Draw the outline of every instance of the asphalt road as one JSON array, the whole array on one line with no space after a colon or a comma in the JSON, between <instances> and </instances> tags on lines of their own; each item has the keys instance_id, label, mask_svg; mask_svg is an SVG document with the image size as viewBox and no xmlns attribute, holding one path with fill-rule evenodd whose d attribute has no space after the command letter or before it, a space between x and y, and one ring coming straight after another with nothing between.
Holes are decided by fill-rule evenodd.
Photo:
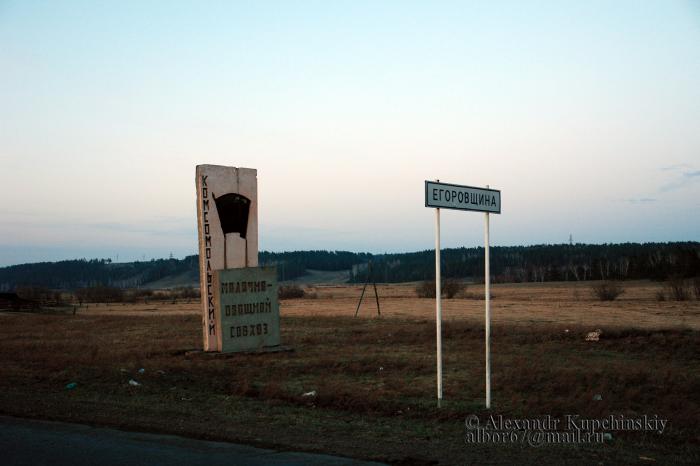
<instances>
[{"instance_id":1,"label":"asphalt road","mask_svg":"<svg viewBox=\"0 0 700 466\"><path fill-rule=\"evenodd\" d=\"M0 465L64 465L68 466L97 465L198 465L217 466L221 465L252 466L266 465L277 466L287 465L376 466L380 464L327 455L295 452L283 452L230 443L203 441L168 435L138 433L67 423L29 420L0 416Z\"/></svg>"}]
</instances>

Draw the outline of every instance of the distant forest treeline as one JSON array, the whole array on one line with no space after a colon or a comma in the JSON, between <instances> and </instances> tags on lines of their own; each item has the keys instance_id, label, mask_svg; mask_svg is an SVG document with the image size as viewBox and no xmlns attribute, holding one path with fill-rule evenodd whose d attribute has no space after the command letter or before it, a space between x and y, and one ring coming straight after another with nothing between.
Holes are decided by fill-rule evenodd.
<instances>
[{"instance_id":1,"label":"distant forest treeline","mask_svg":"<svg viewBox=\"0 0 700 466\"><path fill-rule=\"evenodd\" d=\"M190 273L198 277L198 255L193 255L180 259L161 259L141 262L115 263L108 259L84 259L16 265L0 268L0 291L8 291L24 286L38 286L54 289L73 289L97 286L105 286L121 288L135 288L144 286L166 277ZM262 251L259 255L260 265L277 265L279 280L290 280L305 275L308 269L329 271L350 270L353 265L367 262L372 256L371 254L340 251L303 251L275 253Z\"/></svg>"},{"instance_id":2,"label":"distant forest treeline","mask_svg":"<svg viewBox=\"0 0 700 466\"><path fill-rule=\"evenodd\" d=\"M24 264L0 268L0 291L7 291L23 286L39 286L55 289L72 289L96 286L100 285L121 288L135 288L171 275L177 275L198 268L198 256L189 256L183 259L161 259L141 262L115 263L108 259L84 259Z\"/></svg>"},{"instance_id":3,"label":"distant forest treeline","mask_svg":"<svg viewBox=\"0 0 700 466\"><path fill-rule=\"evenodd\" d=\"M700 275L700 242L675 242L671 243L632 243L595 245L581 244L540 245L504 247L492 247L490 253L490 267L493 282L529 282L595 280L654 279L661 280L672 276L691 277ZM434 249L419 252L383 255L375 258L372 265L374 279L381 282L402 282L434 279ZM471 279L475 281L483 281L484 271L484 247L447 249L441 251L441 270L444 277ZM367 266L363 264L353 267L350 281L363 282L367 277Z\"/></svg>"},{"instance_id":4,"label":"distant forest treeline","mask_svg":"<svg viewBox=\"0 0 700 466\"><path fill-rule=\"evenodd\" d=\"M491 247L491 272L494 282L515 282L616 279L665 279L672 276L691 277L700 275L700 242L675 242L671 243L631 243L595 245L573 244L497 247ZM145 262L117 263L102 259L61 261L18 265L0 268L0 291L9 291L21 286L41 286L54 289L73 289L100 285L124 288L140 287L166 277L188 273L197 275L198 257L194 255L181 259L162 259ZM434 277L434 249L419 252L376 255L343 251L260 252L260 265L277 265L279 280L289 280L301 277L310 269L327 271L350 270L350 282L363 282L367 279L368 261L372 261L373 278L379 282L399 282L429 280ZM445 277L464 278L476 281L483 280L484 263L484 248L455 248L442 250L442 272Z\"/></svg>"}]
</instances>

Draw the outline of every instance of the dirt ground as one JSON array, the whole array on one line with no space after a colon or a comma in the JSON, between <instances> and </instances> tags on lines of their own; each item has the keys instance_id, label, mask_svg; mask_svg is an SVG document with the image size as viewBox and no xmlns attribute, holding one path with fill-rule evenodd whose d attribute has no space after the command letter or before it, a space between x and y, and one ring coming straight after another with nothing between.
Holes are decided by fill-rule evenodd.
<instances>
[{"instance_id":1,"label":"dirt ground","mask_svg":"<svg viewBox=\"0 0 700 466\"><path fill-rule=\"evenodd\" d=\"M492 284L491 314L493 323L521 325L546 323L589 327L593 330L602 327L627 327L657 329L691 328L700 331L700 301L657 301L656 294L664 289L662 283L646 281L624 283L625 292L614 301L602 302L593 296L591 285L572 282L554 283ZM314 297L281 301L280 311L282 316L354 316L363 287L359 285L311 285L303 287L308 294ZM417 319L435 319L435 299L420 299L416 297L415 284L378 284L378 292L381 316L388 318ZM200 310L198 302L171 303L154 302L142 304L108 304L88 305L87 309L81 308L80 312L92 315L150 315L164 313L170 315L198 314ZM443 321L466 321L483 324L484 316L483 285L469 285L459 298L442 300ZM369 285L366 290L358 316L364 318L378 316L373 288Z\"/></svg>"},{"instance_id":2,"label":"dirt ground","mask_svg":"<svg viewBox=\"0 0 700 466\"><path fill-rule=\"evenodd\" d=\"M616 302L601 302L593 298L589 286L569 283L501 285L493 286L492 371L493 409L484 409L484 370L483 285L469 285L463 298L444 300L444 404L438 409L435 402L435 339L434 300L415 298L415 285L379 285L381 314L378 318L372 288L368 289L358 317L353 318L361 290L360 286L316 285L307 289L307 298L281 302L282 342L295 351L260 355L236 354L221 358L187 351L201 347L201 316L198 302L156 302L132 304L91 304L70 312L0 314L0 414L77 422L290 449L321 452L399 464L700 464L700 441L696 424L700 416L700 301L656 301L661 283L629 282ZM550 444L469 442L464 420L474 414L484 424L491 415L514 419L575 416L597 420L614 415L635 419L645 415L669 420L664 432L615 431L603 443L554 442ZM586 334L595 329L603 330L599 342L585 341Z\"/></svg>"}]
</instances>

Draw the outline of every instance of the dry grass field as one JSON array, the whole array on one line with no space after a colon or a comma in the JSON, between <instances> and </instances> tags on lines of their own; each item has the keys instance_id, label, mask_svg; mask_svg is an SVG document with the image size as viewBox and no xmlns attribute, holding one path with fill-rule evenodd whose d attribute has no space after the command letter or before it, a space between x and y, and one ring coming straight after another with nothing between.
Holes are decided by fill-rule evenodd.
<instances>
[{"instance_id":1,"label":"dry grass field","mask_svg":"<svg viewBox=\"0 0 700 466\"><path fill-rule=\"evenodd\" d=\"M99 304L81 308L76 312L0 314L0 413L86 423L336 454L400 464L647 464L700 464L700 301L657 301L658 282L625 283L625 293L614 302L600 302L592 296L589 286L569 283L495 285L492 291L493 408L489 413L483 408L483 286L471 285L460 299L444 300L444 406L435 406L435 341L434 300L415 298L414 285L379 285L382 317L377 317L373 293L367 293L358 317L353 318L361 286L316 285L306 291L313 297L282 302L282 339L294 352L215 357L187 352L201 346L201 327L198 303ZM531 445L465 444L465 418L472 413L485 420L490 413L513 418L576 415L586 418L653 415L670 420L663 434L648 432L615 432L603 444ZM586 332L601 328L600 342L585 341Z\"/></svg>"}]
</instances>

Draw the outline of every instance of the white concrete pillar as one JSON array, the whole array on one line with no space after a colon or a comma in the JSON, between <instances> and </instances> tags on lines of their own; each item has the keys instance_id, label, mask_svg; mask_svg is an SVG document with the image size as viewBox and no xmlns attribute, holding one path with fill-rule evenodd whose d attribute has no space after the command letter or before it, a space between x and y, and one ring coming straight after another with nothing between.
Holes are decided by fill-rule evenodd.
<instances>
[{"instance_id":1,"label":"white concrete pillar","mask_svg":"<svg viewBox=\"0 0 700 466\"><path fill-rule=\"evenodd\" d=\"M256 169L230 167L213 165L197 165L196 171L197 209L199 242L200 282L203 319L203 350L208 351L218 351L217 335L220 330L217 324L217 315L213 300L213 271L227 268L256 267L258 263L257 173ZM245 227L245 232L233 231L225 232L221 222L231 230L231 221L235 220L236 227L241 224L240 218L233 219L230 215L231 211L219 213L217 206L217 199L221 202L227 199L226 195L236 195L246 200L248 211L248 219L242 219L242 223Z\"/></svg>"}]
</instances>

